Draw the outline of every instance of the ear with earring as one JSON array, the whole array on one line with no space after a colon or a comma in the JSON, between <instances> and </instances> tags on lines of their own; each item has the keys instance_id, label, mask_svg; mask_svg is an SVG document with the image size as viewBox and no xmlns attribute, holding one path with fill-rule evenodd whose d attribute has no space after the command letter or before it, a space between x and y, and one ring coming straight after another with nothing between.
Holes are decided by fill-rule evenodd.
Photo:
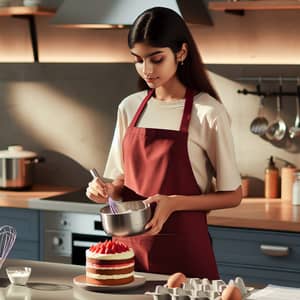
<instances>
[{"instance_id":1,"label":"ear with earring","mask_svg":"<svg viewBox=\"0 0 300 300\"><path fill-rule=\"evenodd\" d=\"M179 63L181 67L182 66L184 65L184 58L180 59L178 59L178 65Z\"/></svg>"}]
</instances>

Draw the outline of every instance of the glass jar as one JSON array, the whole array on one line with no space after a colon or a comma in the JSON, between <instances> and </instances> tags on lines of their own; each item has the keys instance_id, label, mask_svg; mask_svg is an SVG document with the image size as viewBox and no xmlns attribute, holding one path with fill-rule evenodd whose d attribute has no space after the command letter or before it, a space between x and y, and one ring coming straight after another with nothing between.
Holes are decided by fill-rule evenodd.
<instances>
[{"instance_id":1,"label":"glass jar","mask_svg":"<svg viewBox=\"0 0 300 300\"><path fill-rule=\"evenodd\" d=\"M295 179L293 185L293 191L292 204L295 205L300 205L300 170L296 170L295 173Z\"/></svg>"}]
</instances>

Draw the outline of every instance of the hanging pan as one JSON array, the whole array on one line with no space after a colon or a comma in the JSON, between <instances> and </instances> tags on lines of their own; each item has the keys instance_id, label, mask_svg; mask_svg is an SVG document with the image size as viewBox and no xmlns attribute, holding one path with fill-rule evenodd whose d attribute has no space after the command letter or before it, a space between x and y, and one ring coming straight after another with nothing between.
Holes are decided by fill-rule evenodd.
<instances>
[{"instance_id":1,"label":"hanging pan","mask_svg":"<svg viewBox=\"0 0 300 300\"><path fill-rule=\"evenodd\" d=\"M264 135L268 127L268 120L264 117L263 113L264 107L264 98L266 98L262 95L261 94L260 103L260 104L258 112L258 116L251 122L250 127L250 131L254 134L260 135L260 136Z\"/></svg>"}]
</instances>

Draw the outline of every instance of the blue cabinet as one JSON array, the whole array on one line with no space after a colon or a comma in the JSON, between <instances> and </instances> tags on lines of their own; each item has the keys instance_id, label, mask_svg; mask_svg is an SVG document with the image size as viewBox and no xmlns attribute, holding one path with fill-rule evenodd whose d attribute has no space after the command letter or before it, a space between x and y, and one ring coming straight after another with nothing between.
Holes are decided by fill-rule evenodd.
<instances>
[{"instance_id":1,"label":"blue cabinet","mask_svg":"<svg viewBox=\"0 0 300 300\"><path fill-rule=\"evenodd\" d=\"M16 228L17 234L16 241L9 255L9 258L27 259L36 260L40 260L40 212L37 210L26 209L12 208L4 208L0 207L0 226L6 225L10 225Z\"/></svg>"},{"instance_id":2,"label":"blue cabinet","mask_svg":"<svg viewBox=\"0 0 300 300\"><path fill-rule=\"evenodd\" d=\"M247 282L255 284L275 284L289 286L300 287L300 234L287 232L260 230L232 228L227 227L209 226L209 230L213 241L213 246L220 274L223 279L228 280L237 276L243 277Z\"/></svg>"}]
</instances>

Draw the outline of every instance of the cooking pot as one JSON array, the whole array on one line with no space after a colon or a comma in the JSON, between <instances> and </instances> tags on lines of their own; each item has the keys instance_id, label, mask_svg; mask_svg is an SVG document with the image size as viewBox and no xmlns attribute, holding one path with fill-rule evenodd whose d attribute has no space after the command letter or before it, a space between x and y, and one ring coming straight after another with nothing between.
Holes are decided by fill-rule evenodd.
<instances>
[{"instance_id":1,"label":"cooking pot","mask_svg":"<svg viewBox=\"0 0 300 300\"><path fill-rule=\"evenodd\" d=\"M33 184L34 172L34 168L35 164L44 161L44 158L38 157L37 153L23 150L23 147L18 145L19 146L9 146L7 150L0 151L0 189L13 190L21 190L31 188Z\"/></svg>"}]
</instances>

